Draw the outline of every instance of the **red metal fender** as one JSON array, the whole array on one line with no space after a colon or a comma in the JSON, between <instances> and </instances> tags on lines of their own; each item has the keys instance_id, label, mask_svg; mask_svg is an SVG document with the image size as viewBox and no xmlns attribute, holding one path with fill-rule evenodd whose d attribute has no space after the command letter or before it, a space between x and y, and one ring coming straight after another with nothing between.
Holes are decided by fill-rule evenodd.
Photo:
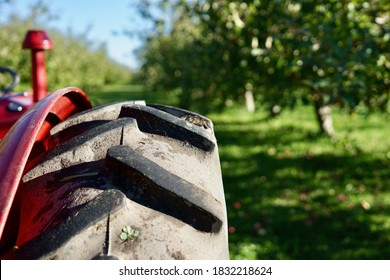
<instances>
[{"instance_id":1,"label":"red metal fender","mask_svg":"<svg viewBox=\"0 0 390 280\"><path fill-rule=\"evenodd\" d=\"M27 163L43 152L47 151L51 147L50 138L50 129L60 122L66 119L70 116L81 111L91 108L90 101L83 91L77 88L69 87L55 92L40 101L23 115L13 126L0 143L0 241L3 234L4 228L12 205L22 177L26 169Z\"/></svg>"}]
</instances>

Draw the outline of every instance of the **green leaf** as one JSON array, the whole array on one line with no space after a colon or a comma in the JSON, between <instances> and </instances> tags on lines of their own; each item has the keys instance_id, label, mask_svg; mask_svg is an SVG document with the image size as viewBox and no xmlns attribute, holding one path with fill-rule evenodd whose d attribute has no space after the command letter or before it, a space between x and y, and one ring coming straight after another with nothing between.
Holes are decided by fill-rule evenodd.
<instances>
[{"instance_id":1,"label":"green leaf","mask_svg":"<svg viewBox=\"0 0 390 280\"><path fill-rule=\"evenodd\" d=\"M119 234L119 238L123 241L126 241L128 238L128 234L124 232L121 232L120 236Z\"/></svg>"}]
</instances>

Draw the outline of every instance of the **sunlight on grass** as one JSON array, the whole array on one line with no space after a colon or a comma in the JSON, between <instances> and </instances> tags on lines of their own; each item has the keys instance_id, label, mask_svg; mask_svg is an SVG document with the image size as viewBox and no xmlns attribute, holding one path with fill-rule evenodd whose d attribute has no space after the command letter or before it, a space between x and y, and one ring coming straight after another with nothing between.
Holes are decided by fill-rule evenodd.
<instances>
[{"instance_id":1,"label":"sunlight on grass","mask_svg":"<svg viewBox=\"0 0 390 280\"><path fill-rule=\"evenodd\" d=\"M209 117L214 121L220 152L228 210L231 259L350 259L390 258L390 224L389 219L390 199L390 145L386 116L376 114L370 115L359 114L351 115L339 110L334 109L334 122L337 133L333 139L318 136L316 124L312 108L307 106L301 106L293 111L284 111L278 118L268 119L266 112L261 111L251 114L240 108L231 108L222 114L210 114Z\"/></svg>"},{"instance_id":2,"label":"sunlight on grass","mask_svg":"<svg viewBox=\"0 0 390 280\"><path fill-rule=\"evenodd\" d=\"M92 102L93 106L96 106L108 103L120 101L131 100L143 100L148 103L158 103L166 105L173 105L177 104L177 97L172 94L162 93L164 92L149 91L145 90L145 87L141 85L109 85L104 87L87 93Z\"/></svg>"}]
</instances>

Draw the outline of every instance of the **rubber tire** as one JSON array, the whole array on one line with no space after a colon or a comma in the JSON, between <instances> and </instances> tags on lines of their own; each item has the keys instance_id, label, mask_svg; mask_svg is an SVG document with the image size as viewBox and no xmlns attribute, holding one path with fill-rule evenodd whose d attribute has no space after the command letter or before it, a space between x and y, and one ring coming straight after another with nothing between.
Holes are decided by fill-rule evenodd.
<instances>
[{"instance_id":1,"label":"rubber tire","mask_svg":"<svg viewBox=\"0 0 390 280\"><path fill-rule=\"evenodd\" d=\"M147 105L143 102L131 101L107 105L86 111L72 117L53 128L51 139L54 148L38 160L35 166L24 175L21 196L21 211L19 231L15 249L8 254L7 258L16 259L229 259L226 208L217 145L211 121L203 116L181 109L160 105Z\"/></svg>"}]
</instances>

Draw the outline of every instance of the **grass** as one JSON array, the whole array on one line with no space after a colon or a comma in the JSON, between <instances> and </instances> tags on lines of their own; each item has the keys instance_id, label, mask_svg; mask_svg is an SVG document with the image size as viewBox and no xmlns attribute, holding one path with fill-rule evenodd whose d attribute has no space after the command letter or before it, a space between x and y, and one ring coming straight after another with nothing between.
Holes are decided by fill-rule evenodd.
<instances>
[{"instance_id":1,"label":"grass","mask_svg":"<svg viewBox=\"0 0 390 280\"><path fill-rule=\"evenodd\" d=\"M265 112L259 111L253 115L236 108L223 113L208 116L214 121L219 146L228 211L230 248L231 259L390 259L390 143L388 125L385 117L378 115L367 116L357 114L352 117L334 109L334 119L337 135L333 140L316 136L317 129L312 108L302 106L293 111L287 111L275 119L268 119Z\"/></svg>"},{"instance_id":2,"label":"grass","mask_svg":"<svg viewBox=\"0 0 390 280\"><path fill-rule=\"evenodd\" d=\"M86 92L92 102L93 106L96 106L104 104L118 101L133 100L144 100L148 103L158 103L168 105L172 105L177 104L178 101L176 97L171 95L165 94L161 92L147 92L142 85L109 85L100 89L89 92Z\"/></svg>"},{"instance_id":3,"label":"grass","mask_svg":"<svg viewBox=\"0 0 390 280\"><path fill-rule=\"evenodd\" d=\"M318 137L312 109L306 106L301 106L293 111L284 111L278 118L268 119L266 112L260 110L253 114L247 113L244 109L233 107L222 113L208 115L214 122L219 148L228 212L229 230L229 242L231 259L390 259L390 136L388 126L389 116L376 114L366 115L361 112L351 116L341 111L335 109L333 115L337 136L333 139ZM89 94L96 104L125 99L145 99L149 102L176 105L177 99L155 93L145 93L142 87L132 86L113 86L96 93Z\"/></svg>"}]
</instances>

